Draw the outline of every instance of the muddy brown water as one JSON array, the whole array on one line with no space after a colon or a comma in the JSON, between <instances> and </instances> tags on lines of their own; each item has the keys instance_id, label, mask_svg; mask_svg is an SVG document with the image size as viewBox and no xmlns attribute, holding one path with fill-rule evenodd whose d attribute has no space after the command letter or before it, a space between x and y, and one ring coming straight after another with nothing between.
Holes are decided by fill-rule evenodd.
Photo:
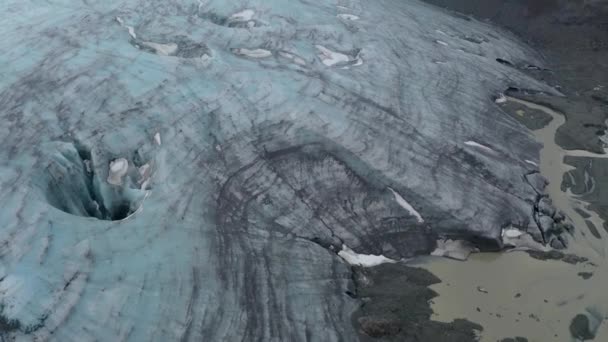
<instances>
[{"instance_id":1,"label":"muddy brown water","mask_svg":"<svg viewBox=\"0 0 608 342\"><path fill-rule=\"evenodd\" d=\"M563 177L572 167L564 163L564 156L595 158L607 158L608 156L584 151L565 151L555 143L555 134L558 128L565 123L564 115L546 107L518 99L508 97L508 100L550 114L553 120L544 128L534 131L536 138L544 144L541 154L539 170L551 182L546 190L557 208L565 212L575 226L575 233L570 237L567 252L588 258L589 262L574 265L559 261L544 261L531 258L523 252L487 253L474 254L465 262L433 257L417 261L417 265L427 269L443 280L432 288L440 295L433 300L434 320L449 322L457 318L466 318L483 326L484 330L480 335L482 341L493 342L505 338L519 336L526 337L530 342L561 341L576 341L570 334L569 327L572 320L577 314L585 314L589 317L592 330L596 330L596 341L608 341L608 286L607 233L603 230L599 239L593 236L587 227L586 220L601 228L604 222L597 214L587 208L589 204L569 192L563 192L560 188ZM585 274L590 272L594 274L586 280L579 273ZM583 213L584 217L576 209Z\"/></svg>"}]
</instances>

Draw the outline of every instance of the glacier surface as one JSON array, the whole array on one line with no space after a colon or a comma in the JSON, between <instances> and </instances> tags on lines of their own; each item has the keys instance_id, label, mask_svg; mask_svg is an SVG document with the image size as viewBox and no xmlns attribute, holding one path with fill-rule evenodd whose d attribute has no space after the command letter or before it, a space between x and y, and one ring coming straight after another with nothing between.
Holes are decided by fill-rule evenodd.
<instances>
[{"instance_id":1,"label":"glacier surface","mask_svg":"<svg viewBox=\"0 0 608 342\"><path fill-rule=\"evenodd\" d=\"M347 245L356 253L398 260L433 251L439 239L469 240L482 249L502 249L502 229L509 225L533 231L538 240L550 239L539 227L533 210L544 183L535 170L540 146L523 126L502 112L493 101L508 87L555 91L496 59L542 65L535 53L504 32L474 20L457 17L417 1L389 0L248 1L84 0L6 0L1 2L0 79L0 270L1 316L8 324L1 337L22 341L197 341L202 340L333 341L357 339L350 317L361 301L344 294L352 284L350 266L337 255Z\"/></svg>"}]
</instances>

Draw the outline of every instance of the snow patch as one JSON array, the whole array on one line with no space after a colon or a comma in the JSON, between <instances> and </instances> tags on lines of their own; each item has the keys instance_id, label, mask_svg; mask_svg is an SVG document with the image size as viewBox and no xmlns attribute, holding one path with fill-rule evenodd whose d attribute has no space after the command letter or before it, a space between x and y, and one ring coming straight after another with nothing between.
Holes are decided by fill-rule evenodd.
<instances>
[{"instance_id":1,"label":"snow patch","mask_svg":"<svg viewBox=\"0 0 608 342\"><path fill-rule=\"evenodd\" d=\"M388 188L392 193L394 196L396 202L403 208L409 212L412 216L416 217L418 223L422 223L425 221L424 220L418 211L411 205L398 193L391 188Z\"/></svg>"},{"instance_id":2,"label":"snow patch","mask_svg":"<svg viewBox=\"0 0 608 342\"><path fill-rule=\"evenodd\" d=\"M272 52L268 50L264 49L260 49L260 48L256 49L236 48L238 49L233 49L233 52L238 55L245 56L252 58L266 58L272 56Z\"/></svg>"},{"instance_id":3,"label":"snow patch","mask_svg":"<svg viewBox=\"0 0 608 342\"><path fill-rule=\"evenodd\" d=\"M481 144L474 141L466 141L464 144L468 146L470 146L482 149L488 152L494 153L495 151L492 149L486 146Z\"/></svg>"},{"instance_id":4,"label":"snow patch","mask_svg":"<svg viewBox=\"0 0 608 342\"><path fill-rule=\"evenodd\" d=\"M534 250L547 251L551 249L535 241L532 236L528 233L517 228L510 226L503 229L501 234L503 245L510 247L515 247L519 250Z\"/></svg>"},{"instance_id":5,"label":"snow patch","mask_svg":"<svg viewBox=\"0 0 608 342\"><path fill-rule=\"evenodd\" d=\"M229 21L244 22L251 20L252 20L254 15L255 15L255 11L254 11L250 9L245 9L244 11L238 12L234 14L229 17Z\"/></svg>"},{"instance_id":6,"label":"snow patch","mask_svg":"<svg viewBox=\"0 0 608 342\"><path fill-rule=\"evenodd\" d=\"M134 29L132 26L126 25L122 19L123 18L117 17L116 16L116 21L123 27L127 28L129 35L134 39L138 38L137 37Z\"/></svg>"},{"instance_id":7,"label":"snow patch","mask_svg":"<svg viewBox=\"0 0 608 342\"><path fill-rule=\"evenodd\" d=\"M358 16L350 14L338 14L337 17L344 20L351 21L355 21L361 19Z\"/></svg>"},{"instance_id":8,"label":"snow patch","mask_svg":"<svg viewBox=\"0 0 608 342\"><path fill-rule=\"evenodd\" d=\"M495 103L499 104L506 103L508 99L507 99L505 95L501 93L495 100Z\"/></svg>"},{"instance_id":9,"label":"snow patch","mask_svg":"<svg viewBox=\"0 0 608 342\"><path fill-rule=\"evenodd\" d=\"M319 57L324 65L328 66L332 66L341 63L345 63L350 61L350 59L347 55L329 50L325 47L320 45L316 45L316 48L320 51Z\"/></svg>"},{"instance_id":10,"label":"snow patch","mask_svg":"<svg viewBox=\"0 0 608 342\"><path fill-rule=\"evenodd\" d=\"M128 161L124 158L119 158L110 162L109 170L109 174L107 180L108 183L114 185L118 185L116 186L122 185L122 178L126 175L128 168Z\"/></svg>"},{"instance_id":11,"label":"snow patch","mask_svg":"<svg viewBox=\"0 0 608 342\"><path fill-rule=\"evenodd\" d=\"M538 167L538 164L537 163L530 160L525 160L525 162L531 165Z\"/></svg>"},{"instance_id":12,"label":"snow patch","mask_svg":"<svg viewBox=\"0 0 608 342\"><path fill-rule=\"evenodd\" d=\"M177 51L178 47L178 45L174 43L169 43L165 44L150 42L142 42L141 44L148 47L153 49L158 54L164 56L169 56L173 54Z\"/></svg>"},{"instance_id":13,"label":"snow patch","mask_svg":"<svg viewBox=\"0 0 608 342\"><path fill-rule=\"evenodd\" d=\"M385 263L395 263L396 261L392 259L386 257L382 255L373 255L359 254L355 252L344 244L341 251L337 254L345 260L348 264L353 265L365 267L371 267L379 265Z\"/></svg>"}]
</instances>

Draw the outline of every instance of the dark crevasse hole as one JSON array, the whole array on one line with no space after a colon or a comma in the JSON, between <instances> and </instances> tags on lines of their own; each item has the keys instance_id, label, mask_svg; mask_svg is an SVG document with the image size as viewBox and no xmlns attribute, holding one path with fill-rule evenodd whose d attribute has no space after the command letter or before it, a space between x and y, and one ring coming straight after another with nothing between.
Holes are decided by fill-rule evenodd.
<instances>
[{"instance_id":1,"label":"dark crevasse hole","mask_svg":"<svg viewBox=\"0 0 608 342\"><path fill-rule=\"evenodd\" d=\"M125 202L120 203L114 207L110 210L111 216L110 215L111 220L119 220L123 219L127 217L133 212L131 206L129 202L125 201Z\"/></svg>"},{"instance_id":2,"label":"dark crevasse hole","mask_svg":"<svg viewBox=\"0 0 608 342\"><path fill-rule=\"evenodd\" d=\"M43 173L35 180L44 191L44 195L49 204L60 210L73 215L85 217L91 217L103 220L115 221L124 219L134 212L138 206L140 194L134 194L134 190L117 187L110 187L103 183L103 179L96 174L91 155L88 149L77 144L62 144Z\"/></svg>"}]
</instances>

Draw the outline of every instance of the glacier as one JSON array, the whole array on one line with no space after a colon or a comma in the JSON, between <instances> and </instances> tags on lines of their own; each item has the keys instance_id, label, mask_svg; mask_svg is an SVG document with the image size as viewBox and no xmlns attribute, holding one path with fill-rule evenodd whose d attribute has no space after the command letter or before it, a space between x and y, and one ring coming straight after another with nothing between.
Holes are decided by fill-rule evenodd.
<instances>
[{"instance_id":1,"label":"glacier","mask_svg":"<svg viewBox=\"0 0 608 342\"><path fill-rule=\"evenodd\" d=\"M110 0L101 2L64 0L6 0L1 3L0 80L0 278L2 339L20 341L235 341L352 341L358 336L350 317L362 301L346 294L353 285L351 266L337 254L347 245L355 253L399 260L433 252L439 240L467 240L482 250L501 250L505 226L527 231L541 244L562 240L557 230L544 231L535 207L543 194L545 181L537 171L539 144L525 127L501 111L495 102L509 86L560 95L557 91L500 61L543 65L540 56L506 32L479 21L460 17L415 0L223 1Z\"/></svg>"}]
</instances>

